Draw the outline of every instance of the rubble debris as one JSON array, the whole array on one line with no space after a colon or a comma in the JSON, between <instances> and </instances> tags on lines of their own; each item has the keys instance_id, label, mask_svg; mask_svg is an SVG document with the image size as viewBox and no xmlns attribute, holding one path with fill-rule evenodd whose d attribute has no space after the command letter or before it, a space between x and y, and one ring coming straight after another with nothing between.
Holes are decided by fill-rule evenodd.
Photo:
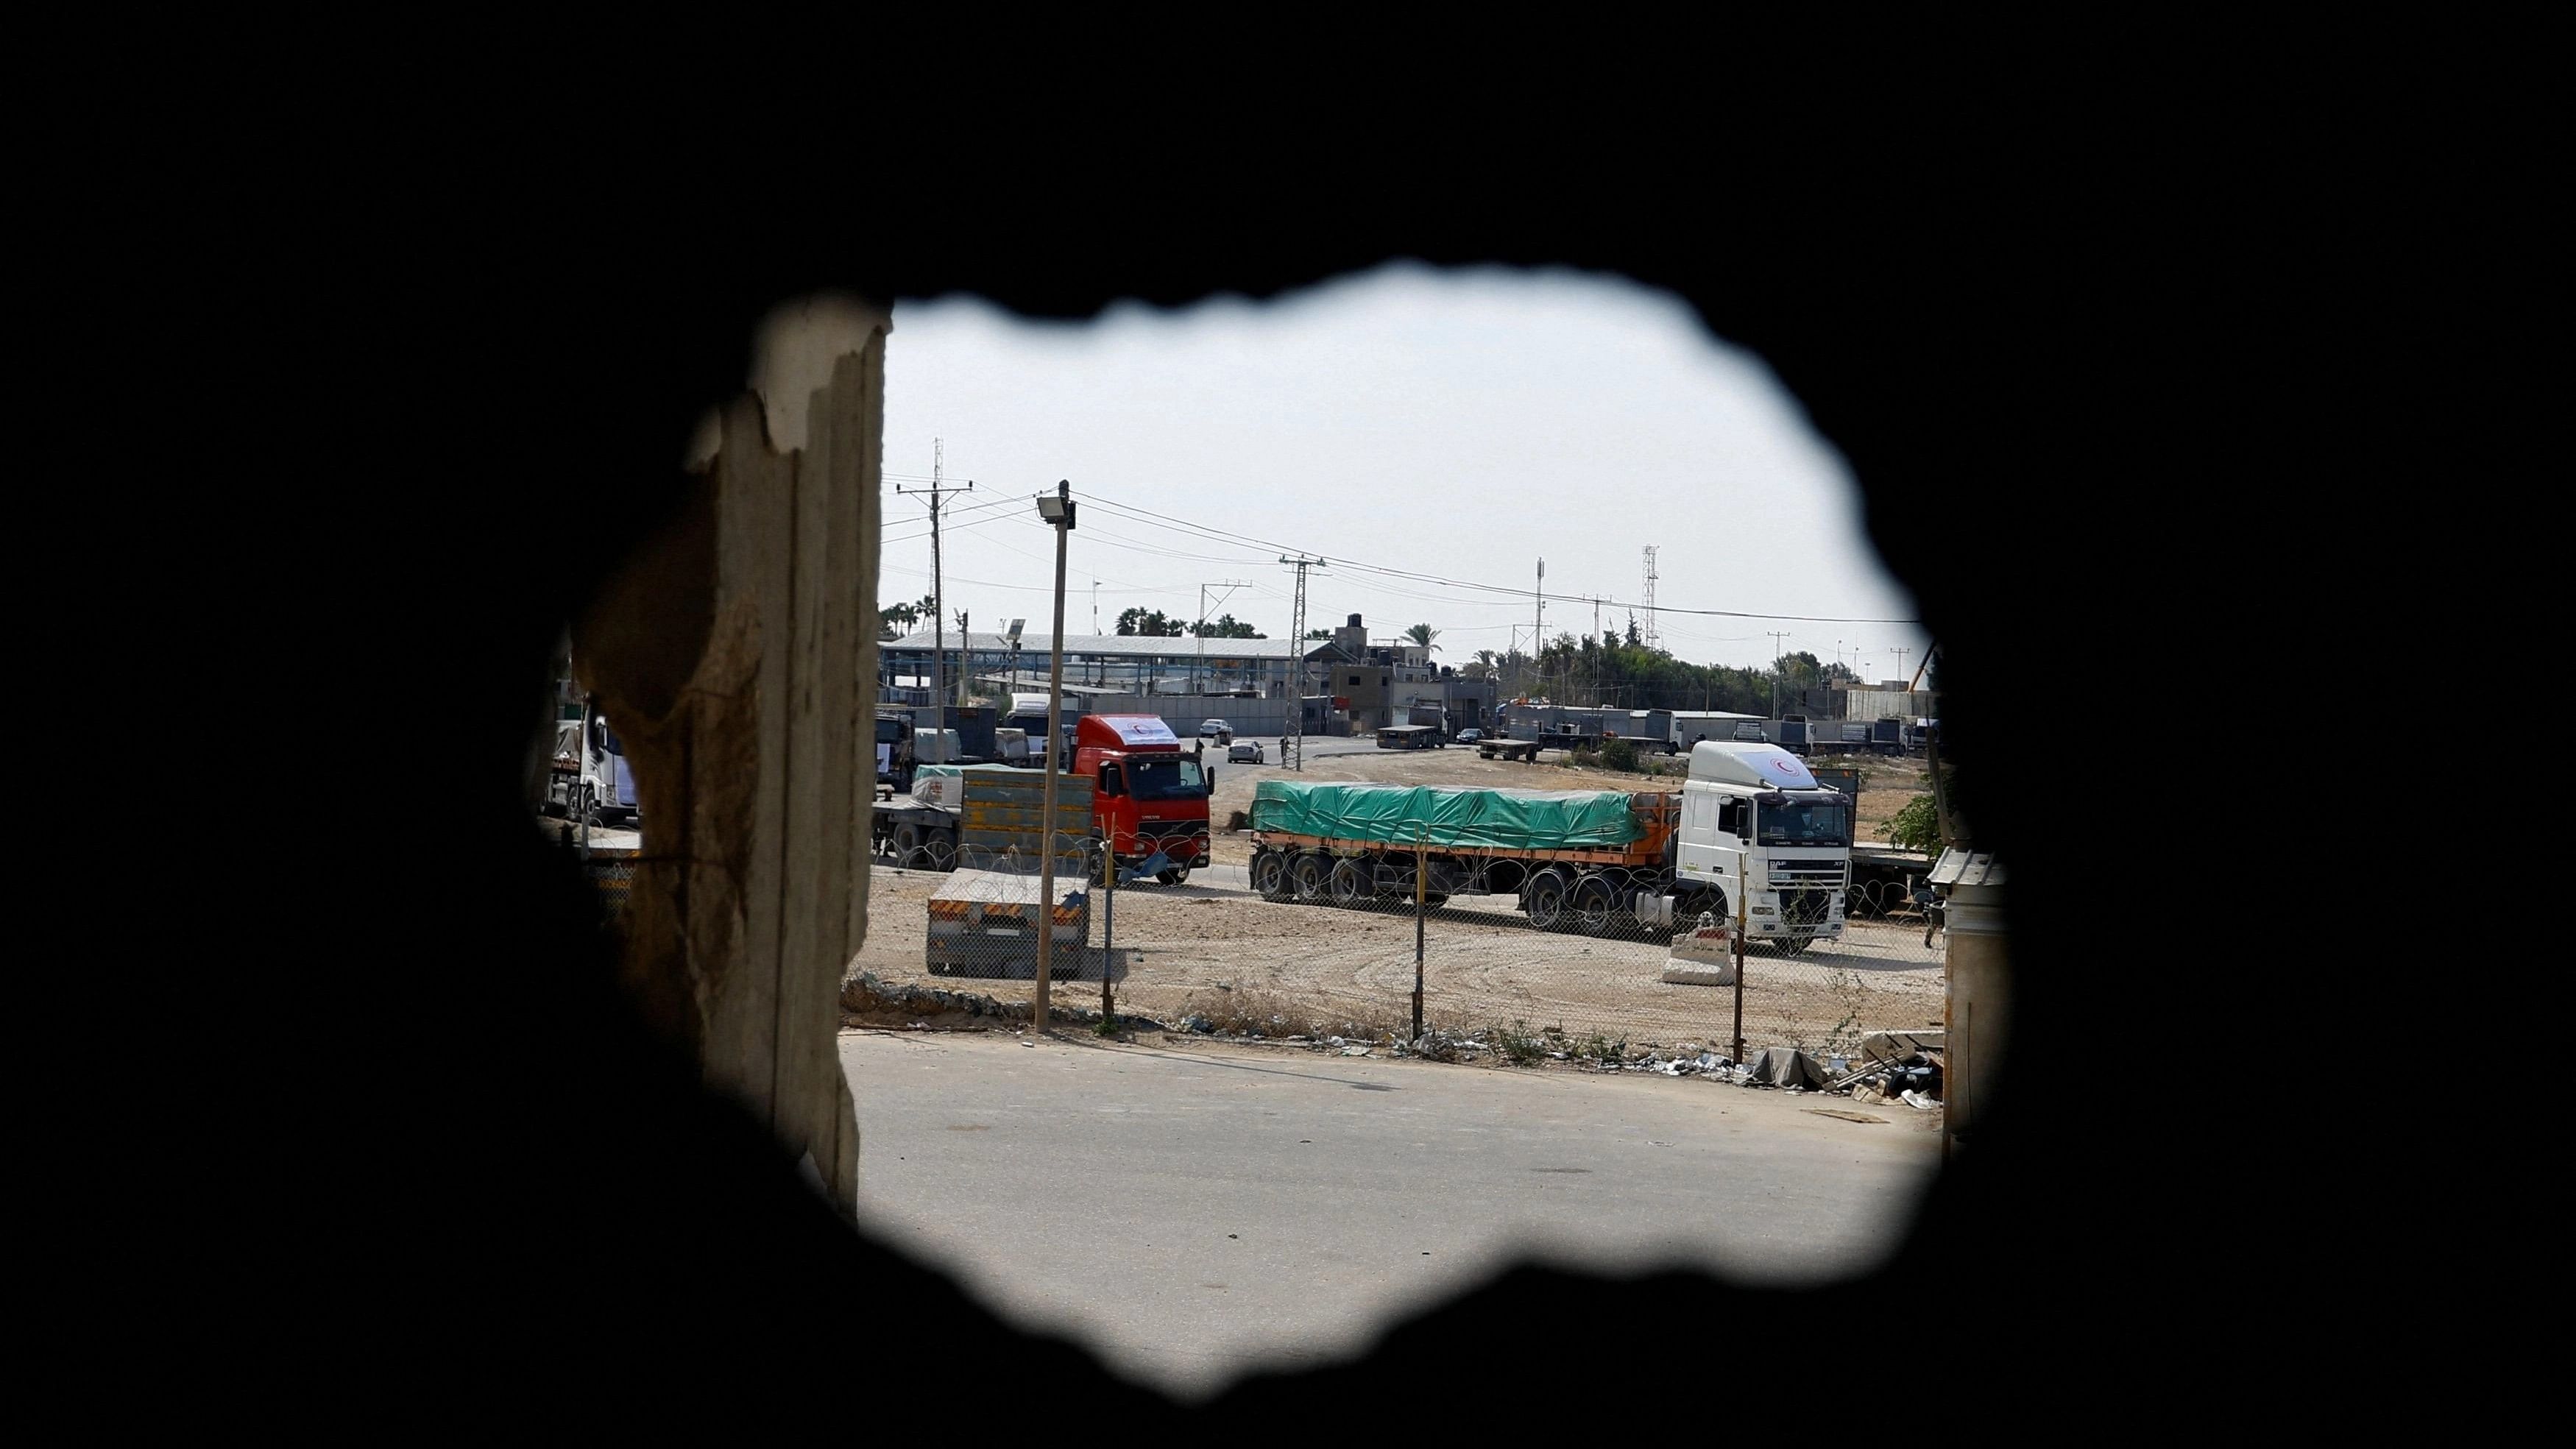
<instances>
[{"instance_id":1,"label":"rubble debris","mask_svg":"<svg viewBox=\"0 0 2576 1449\"><path fill-rule=\"evenodd\" d=\"M1820 1064L1803 1049L1775 1045L1765 1049L1751 1064L1748 1080L1751 1085L1823 1090L1829 1081Z\"/></svg>"},{"instance_id":2,"label":"rubble debris","mask_svg":"<svg viewBox=\"0 0 2576 1449\"><path fill-rule=\"evenodd\" d=\"M1695 928L1671 937L1668 958L1659 979L1667 983L1718 986L1731 986L1736 982L1732 925L1717 920L1712 914L1702 913Z\"/></svg>"},{"instance_id":3,"label":"rubble debris","mask_svg":"<svg viewBox=\"0 0 2576 1449\"><path fill-rule=\"evenodd\" d=\"M1029 1003L1000 1000L978 993L886 981L864 970L845 978L839 996L844 1025L869 1026L894 1025L917 1030L950 1029L985 1030L1029 1021L1032 1009ZM1092 1007L1056 1005L1049 1012L1049 1022L1097 1026L1102 1014ZM1165 1031L1173 1029L1147 1016L1118 1013L1120 1026L1142 1030Z\"/></svg>"},{"instance_id":4,"label":"rubble debris","mask_svg":"<svg viewBox=\"0 0 2576 1449\"><path fill-rule=\"evenodd\" d=\"M1819 1109L1803 1109L1812 1114L1860 1123L1887 1124L1888 1119L1854 1111L1828 1108Z\"/></svg>"}]
</instances>

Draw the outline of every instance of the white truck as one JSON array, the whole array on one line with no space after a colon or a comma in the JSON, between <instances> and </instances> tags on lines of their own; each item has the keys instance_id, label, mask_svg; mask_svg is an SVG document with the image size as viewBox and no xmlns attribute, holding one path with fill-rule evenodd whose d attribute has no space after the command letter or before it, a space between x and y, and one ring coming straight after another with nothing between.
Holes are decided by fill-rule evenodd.
<instances>
[{"instance_id":1,"label":"white truck","mask_svg":"<svg viewBox=\"0 0 2576 1449\"><path fill-rule=\"evenodd\" d=\"M586 707L580 719L558 721L544 814L583 821L594 826L631 823L640 818L635 779L620 742L596 709Z\"/></svg>"},{"instance_id":2,"label":"white truck","mask_svg":"<svg viewBox=\"0 0 2576 1449\"><path fill-rule=\"evenodd\" d=\"M1644 924L1666 928L1695 920L1703 911L1732 920L1739 880L1745 896L1745 935L1795 954L1816 941L1840 939L1844 928L1856 804L1852 797L1822 785L1798 758L1776 745L1707 740L1693 746L1673 851L1668 891L1637 895L1635 911Z\"/></svg>"}]
</instances>

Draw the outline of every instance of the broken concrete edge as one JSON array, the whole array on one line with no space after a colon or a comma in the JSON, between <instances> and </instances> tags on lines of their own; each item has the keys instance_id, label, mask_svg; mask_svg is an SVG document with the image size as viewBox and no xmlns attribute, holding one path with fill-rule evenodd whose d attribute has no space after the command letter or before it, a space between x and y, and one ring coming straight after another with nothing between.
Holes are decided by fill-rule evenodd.
<instances>
[{"instance_id":1,"label":"broken concrete edge","mask_svg":"<svg viewBox=\"0 0 2576 1449\"><path fill-rule=\"evenodd\" d=\"M884 981L863 970L845 979L840 998L843 1028L979 1031L1026 1023L1031 1017L1030 1003L999 1000L986 994ZM1480 1037L1431 1027L1420 1037L1271 1037L1267 1034L1216 1029L1195 1013L1169 1024L1148 1016L1118 1012L1120 1029L1346 1055L1351 1047L1387 1051L1389 1057L1459 1064L1512 1065L1513 1057ZM1647 1072L1679 1078L1695 1078L1769 1090L1784 1089L1746 1079L1752 1067L1688 1042L1669 1054L1661 1045L1648 1042L1613 1064L1551 1051L1527 1065L1536 1070L1552 1066L1591 1073ZM1102 1015L1096 1008L1054 1005L1050 1022L1097 1027ZM1856 1072L1850 1081L1822 1088L1788 1087L1792 1094L1841 1095L1885 1072Z\"/></svg>"},{"instance_id":2,"label":"broken concrete edge","mask_svg":"<svg viewBox=\"0 0 2576 1449\"><path fill-rule=\"evenodd\" d=\"M961 1015L970 1021L1027 1022L1033 1016L1031 1003L999 1000L984 994L884 981L863 970L844 979L839 997L845 1026L879 1024L885 1019L901 1019L907 1024L924 1019ZM1097 1026L1103 1013L1092 1007L1052 1005L1049 1014L1050 1023ZM1175 1029L1147 1016L1118 1012L1114 1016L1121 1027L1168 1032Z\"/></svg>"}]
</instances>

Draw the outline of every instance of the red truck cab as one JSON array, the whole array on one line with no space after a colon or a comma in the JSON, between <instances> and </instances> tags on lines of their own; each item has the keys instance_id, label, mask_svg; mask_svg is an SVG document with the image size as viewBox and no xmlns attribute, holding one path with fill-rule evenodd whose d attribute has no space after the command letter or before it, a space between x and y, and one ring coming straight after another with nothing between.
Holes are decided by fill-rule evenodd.
<instances>
[{"instance_id":1,"label":"red truck cab","mask_svg":"<svg viewBox=\"0 0 2576 1449\"><path fill-rule=\"evenodd\" d=\"M1155 715L1083 715L1076 725L1074 773L1093 778L1094 819L1121 864L1138 863L1161 851L1173 865L1156 876L1165 884L1181 884L1192 868L1209 865L1209 802L1214 774L1202 767L1196 748L1184 751L1177 735Z\"/></svg>"}]
</instances>

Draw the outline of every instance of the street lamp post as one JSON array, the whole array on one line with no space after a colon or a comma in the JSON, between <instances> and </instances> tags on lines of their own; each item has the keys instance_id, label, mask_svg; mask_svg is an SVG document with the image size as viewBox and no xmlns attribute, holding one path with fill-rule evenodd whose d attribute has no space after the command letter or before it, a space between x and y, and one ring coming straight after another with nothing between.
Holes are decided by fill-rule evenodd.
<instances>
[{"instance_id":1,"label":"street lamp post","mask_svg":"<svg viewBox=\"0 0 2576 1449\"><path fill-rule=\"evenodd\" d=\"M1038 508L1041 518L1056 530L1056 544L1046 763L1042 795L1040 900L1035 914L1039 925L1035 987L1031 1027L1033 1036L1049 1031L1052 948L1055 934L1055 832L1058 805L1059 751L1056 737L1061 708L1066 559L1068 538L1074 526L1075 512L1067 480L1060 480L1055 496L1039 495Z\"/></svg>"}]
</instances>

